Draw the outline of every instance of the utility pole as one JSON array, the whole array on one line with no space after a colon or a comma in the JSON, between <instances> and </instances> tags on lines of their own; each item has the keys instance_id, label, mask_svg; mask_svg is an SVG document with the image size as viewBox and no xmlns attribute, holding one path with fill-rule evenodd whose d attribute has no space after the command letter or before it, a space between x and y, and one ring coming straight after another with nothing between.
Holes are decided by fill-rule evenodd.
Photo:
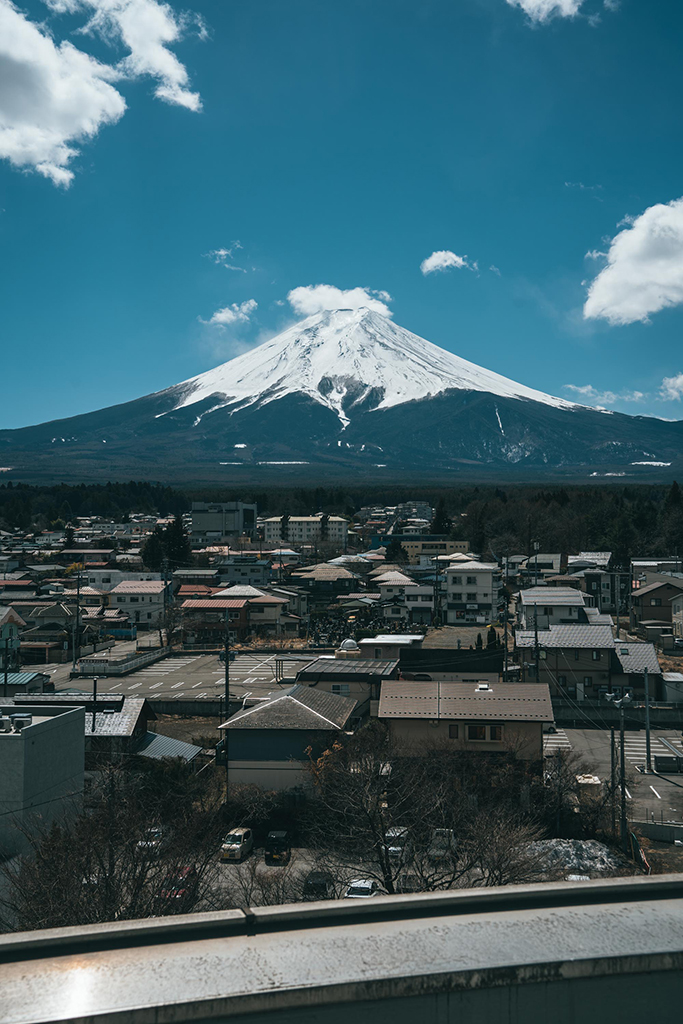
<instances>
[{"instance_id":1,"label":"utility pole","mask_svg":"<svg viewBox=\"0 0 683 1024\"><path fill-rule=\"evenodd\" d=\"M535 669L536 681L540 682L540 654L538 634L537 604L534 604L534 639L535 661Z\"/></svg>"},{"instance_id":2,"label":"utility pole","mask_svg":"<svg viewBox=\"0 0 683 1024\"><path fill-rule=\"evenodd\" d=\"M4 681L3 694L6 698L8 689L9 652L9 636L4 637Z\"/></svg>"},{"instance_id":3,"label":"utility pole","mask_svg":"<svg viewBox=\"0 0 683 1024\"><path fill-rule=\"evenodd\" d=\"M79 637L80 629L79 621L80 617L80 567L77 571L76 609L73 631L72 652L72 670L75 674L77 659L77 646L80 651Z\"/></svg>"},{"instance_id":4,"label":"utility pole","mask_svg":"<svg viewBox=\"0 0 683 1024\"><path fill-rule=\"evenodd\" d=\"M624 718L623 698L619 703L620 715L620 806L620 836L623 853L628 853L627 819L626 814L626 795L625 772Z\"/></svg>"},{"instance_id":5,"label":"utility pole","mask_svg":"<svg viewBox=\"0 0 683 1024\"><path fill-rule=\"evenodd\" d=\"M97 690L98 678L96 675L93 679L93 700L92 721L91 732L95 734L96 728L96 716L97 694Z\"/></svg>"},{"instance_id":6,"label":"utility pole","mask_svg":"<svg viewBox=\"0 0 683 1024\"><path fill-rule=\"evenodd\" d=\"M168 565L168 560L165 555L162 560L163 584L164 584L163 593L163 616L164 628L166 636L166 645L170 647L168 623L168 596L167 587Z\"/></svg>"},{"instance_id":7,"label":"utility pole","mask_svg":"<svg viewBox=\"0 0 683 1024\"><path fill-rule=\"evenodd\" d=\"M535 572L534 585L538 587L538 553L540 545L538 541L535 541L533 547L534 545L535 559Z\"/></svg>"},{"instance_id":8,"label":"utility pole","mask_svg":"<svg viewBox=\"0 0 683 1024\"><path fill-rule=\"evenodd\" d=\"M225 652L225 672L224 679L225 701L225 708L226 722L229 716L229 678L230 646L229 609L226 609L226 620L224 652ZM228 737L229 730L224 728L224 748L226 779L226 804L228 799L229 787Z\"/></svg>"},{"instance_id":9,"label":"utility pole","mask_svg":"<svg viewBox=\"0 0 683 1024\"><path fill-rule=\"evenodd\" d=\"M610 743L611 777L611 823L612 835L616 834L616 810L615 801L616 779L616 754L615 731L613 725L610 730Z\"/></svg>"},{"instance_id":10,"label":"utility pole","mask_svg":"<svg viewBox=\"0 0 683 1024\"><path fill-rule=\"evenodd\" d=\"M644 677L645 713L646 737L646 769L647 773L652 773L651 750L650 712L649 687L649 681L648 670L646 666L643 673Z\"/></svg>"}]
</instances>

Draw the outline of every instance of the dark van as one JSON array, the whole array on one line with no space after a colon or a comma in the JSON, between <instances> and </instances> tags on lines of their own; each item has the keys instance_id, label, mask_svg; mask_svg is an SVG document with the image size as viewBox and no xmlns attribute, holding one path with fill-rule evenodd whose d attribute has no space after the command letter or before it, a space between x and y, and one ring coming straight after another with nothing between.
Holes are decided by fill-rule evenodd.
<instances>
[{"instance_id":1,"label":"dark van","mask_svg":"<svg viewBox=\"0 0 683 1024\"><path fill-rule=\"evenodd\" d=\"M336 891L333 878L328 872L312 871L305 880L303 888L302 897L304 901L312 901L334 899L336 898Z\"/></svg>"},{"instance_id":2,"label":"dark van","mask_svg":"<svg viewBox=\"0 0 683 1024\"><path fill-rule=\"evenodd\" d=\"M290 862L291 854L291 844L288 832L276 830L268 833L265 845L264 855L265 863L271 865L284 865Z\"/></svg>"}]
</instances>

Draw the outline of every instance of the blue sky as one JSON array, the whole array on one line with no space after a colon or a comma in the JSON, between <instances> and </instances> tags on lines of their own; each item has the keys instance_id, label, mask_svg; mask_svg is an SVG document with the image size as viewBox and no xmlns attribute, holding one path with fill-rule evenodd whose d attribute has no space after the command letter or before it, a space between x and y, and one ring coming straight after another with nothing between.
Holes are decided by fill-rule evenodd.
<instances>
[{"instance_id":1,"label":"blue sky","mask_svg":"<svg viewBox=\"0 0 683 1024\"><path fill-rule=\"evenodd\" d=\"M279 331L308 311L337 300L335 290L366 289L368 301L388 305L397 323L462 356L548 393L633 413L683 419L683 157L679 77L683 8L674 0L344 0L225 0L164 7L153 0L37 0L17 6L0 0L0 330L2 361L1 427L13 427L78 413L138 397L201 372ZM341 305L365 300L355 291Z\"/></svg>"}]
</instances>

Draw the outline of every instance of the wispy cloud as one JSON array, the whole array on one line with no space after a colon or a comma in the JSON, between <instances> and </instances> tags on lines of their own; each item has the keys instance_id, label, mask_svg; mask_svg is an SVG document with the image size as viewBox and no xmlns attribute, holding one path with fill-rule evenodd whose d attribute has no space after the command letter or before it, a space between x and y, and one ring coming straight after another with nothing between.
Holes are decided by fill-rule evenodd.
<instances>
[{"instance_id":1,"label":"wispy cloud","mask_svg":"<svg viewBox=\"0 0 683 1024\"><path fill-rule=\"evenodd\" d=\"M478 271L478 264L475 262L470 263L467 256L460 256L449 250L435 251L420 264L420 269L423 275L427 275L435 272L440 272L452 269L461 269L465 268L474 271Z\"/></svg>"},{"instance_id":2,"label":"wispy cloud","mask_svg":"<svg viewBox=\"0 0 683 1024\"><path fill-rule=\"evenodd\" d=\"M199 318L202 323L223 328L233 325L247 323L251 320L252 315L258 307L257 302L253 299L249 299L239 304L235 303L216 310L209 320L205 320Z\"/></svg>"},{"instance_id":3,"label":"wispy cloud","mask_svg":"<svg viewBox=\"0 0 683 1024\"><path fill-rule=\"evenodd\" d=\"M325 310L366 308L390 317L392 313L387 304L393 298L385 291L378 291L364 287L360 287L344 290L332 285L323 284L296 287L288 293L287 299L295 313L306 316Z\"/></svg>"},{"instance_id":4,"label":"wispy cloud","mask_svg":"<svg viewBox=\"0 0 683 1024\"><path fill-rule=\"evenodd\" d=\"M156 96L164 101L198 111L201 105L199 95L188 90L188 73L168 47L179 40L189 26L189 19L176 15L170 5L152 0L45 0L52 13L86 13L91 16L79 33L96 33L112 44L128 50L128 54L115 64L104 63L67 40L56 42L44 24L32 21L9 0L0 0L0 122L0 157L19 169L36 171L58 185L69 187L75 175L70 167L82 144L96 136L102 127L116 123L126 111L126 101L112 83L131 77L151 76L157 79Z\"/></svg>"},{"instance_id":5,"label":"wispy cloud","mask_svg":"<svg viewBox=\"0 0 683 1024\"><path fill-rule=\"evenodd\" d=\"M590 285L583 312L584 319L604 319L614 326L638 322L647 322L650 315L663 309L683 303L683 197L666 204L656 204L645 210L640 216L626 219L626 227L611 240L606 257L606 265Z\"/></svg>"},{"instance_id":6,"label":"wispy cloud","mask_svg":"<svg viewBox=\"0 0 683 1024\"><path fill-rule=\"evenodd\" d=\"M565 384L562 388L582 399L586 404L604 406L612 405L618 402L637 403L642 402L648 397L646 393L635 390L627 390L620 392L615 392L608 390L601 391L590 384L584 385Z\"/></svg>"},{"instance_id":7,"label":"wispy cloud","mask_svg":"<svg viewBox=\"0 0 683 1024\"><path fill-rule=\"evenodd\" d=\"M247 273L246 268L239 266L232 262L235 251L243 249L243 247L239 240L231 242L230 248L219 248L204 254L205 257L210 259L215 263L229 270Z\"/></svg>"},{"instance_id":8,"label":"wispy cloud","mask_svg":"<svg viewBox=\"0 0 683 1024\"><path fill-rule=\"evenodd\" d=\"M544 23L554 17L575 17L579 12L584 0L506 0L510 6L521 8L533 23Z\"/></svg>"}]
</instances>

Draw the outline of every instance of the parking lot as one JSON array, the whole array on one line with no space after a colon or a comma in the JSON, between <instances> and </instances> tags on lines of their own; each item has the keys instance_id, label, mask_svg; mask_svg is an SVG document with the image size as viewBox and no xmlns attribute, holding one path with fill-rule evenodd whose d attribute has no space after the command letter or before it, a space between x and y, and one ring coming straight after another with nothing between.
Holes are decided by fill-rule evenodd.
<instances>
[{"instance_id":1,"label":"parking lot","mask_svg":"<svg viewBox=\"0 0 683 1024\"><path fill-rule=\"evenodd\" d=\"M638 772L638 766L644 766L646 761L646 739L644 730L626 730L625 735L625 745L627 813L634 820L676 821L683 822L683 775L660 776L646 775ZM598 774L601 779L609 781L611 768L610 731L603 729L558 729L556 733L545 738L545 753L550 754L555 750L571 750L581 757L588 770ZM673 756L674 749L683 757L683 743L680 732L673 730L652 730L651 739L652 759L656 756ZM617 773L619 764L619 733L616 729Z\"/></svg>"},{"instance_id":2,"label":"parking lot","mask_svg":"<svg viewBox=\"0 0 683 1024\"><path fill-rule=\"evenodd\" d=\"M215 655L185 653L178 656L167 657L124 677L101 677L98 683L98 694L121 693L133 696L142 696L158 700L214 700L225 695L225 664ZM240 699L249 693L262 696L279 688L276 661L282 662L285 677L293 678L297 671L311 656L303 657L281 654L236 653L234 660L229 663L229 687L231 696ZM81 678L70 681L61 666L60 677L54 676L56 689L75 688L88 691L92 689L92 679Z\"/></svg>"}]
</instances>

